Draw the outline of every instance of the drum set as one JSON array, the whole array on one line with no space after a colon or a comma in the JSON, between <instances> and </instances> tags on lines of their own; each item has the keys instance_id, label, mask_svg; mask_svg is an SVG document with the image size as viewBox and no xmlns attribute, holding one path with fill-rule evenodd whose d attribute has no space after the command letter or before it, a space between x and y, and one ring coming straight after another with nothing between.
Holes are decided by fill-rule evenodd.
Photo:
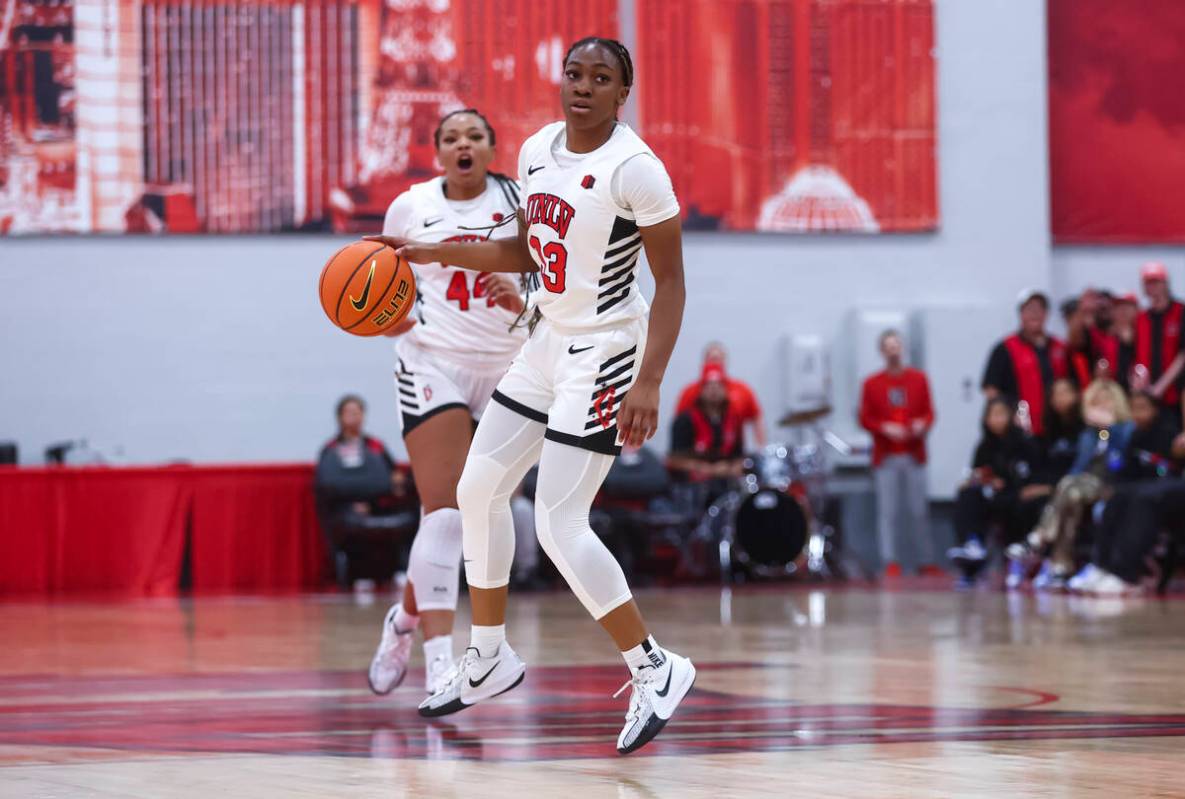
<instances>
[{"instance_id":1,"label":"drum set","mask_svg":"<svg viewBox=\"0 0 1185 799\"><path fill-rule=\"evenodd\" d=\"M745 459L742 477L709 505L704 521L704 533L717 540L721 578L726 582L778 578L804 573L821 578L844 576L835 557L838 547L836 525L837 509L828 492L829 464L825 449L831 448L847 456L852 451L843 440L820 427L819 421L831 412L828 408L786 417L781 423L792 428L792 443L772 443Z\"/></svg>"}]
</instances>

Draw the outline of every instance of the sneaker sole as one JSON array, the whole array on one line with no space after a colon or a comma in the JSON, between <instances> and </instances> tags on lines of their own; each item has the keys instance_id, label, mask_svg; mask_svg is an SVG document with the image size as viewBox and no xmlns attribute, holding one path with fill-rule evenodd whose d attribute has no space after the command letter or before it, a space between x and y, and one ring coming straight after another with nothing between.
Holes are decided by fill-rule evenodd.
<instances>
[{"instance_id":1,"label":"sneaker sole","mask_svg":"<svg viewBox=\"0 0 1185 799\"><path fill-rule=\"evenodd\" d=\"M522 683L525 677L525 669L512 684L492 695L471 704L466 704L459 698L437 708L423 707L418 708L419 716L427 718L435 718L455 713L508 692Z\"/></svg>"},{"instance_id":2,"label":"sneaker sole","mask_svg":"<svg viewBox=\"0 0 1185 799\"><path fill-rule=\"evenodd\" d=\"M638 750L656 737L666 725L670 719L662 719L655 714L647 723L643 730L631 745L625 748L618 748L619 755L626 755ZM693 664L691 666L691 677L679 698L671 717L681 704L694 685L697 674Z\"/></svg>"}]
</instances>

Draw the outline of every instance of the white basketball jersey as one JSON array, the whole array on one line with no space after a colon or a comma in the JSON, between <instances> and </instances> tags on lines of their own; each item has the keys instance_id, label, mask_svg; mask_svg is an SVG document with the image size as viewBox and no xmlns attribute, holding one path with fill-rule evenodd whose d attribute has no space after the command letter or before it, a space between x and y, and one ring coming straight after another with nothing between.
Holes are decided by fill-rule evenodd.
<instances>
[{"instance_id":1,"label":"white basketball jersey","mask_svg":"<svg viewBox=\"0 0 1185 799\"><path fill-rule=\"evenodd\" d=\"M472 365L477 368L504 368L521 347L527 335L524 329L509 330L518 315L493 304L485 294L483 273L438 263L412 265L416 278L418 297L414 311L418 324L396 342L406 341L431 352L440 353L451 361ZM393 212L400 204L399 222L385 226L383 233L426 242L476 241L517 236L517 184L512 181L501 181L487 176L487 189L481 196L469 201L449 201L444 194L444 178L439 177L412 186L392 204ZM518 281L518 275L508 274L511 279Z\"/></svg>"},{"instance_id":2,"label":"white basketball jersey","mask_svg":"<svg viewBox=\"0 0 1185 799\"><path fill-rule=\"evenodd\" d=\"M533 258L540 268L537 306L544 317L559 325L591 329L641 317L648 313L648 305L636 286L637 267L643 243L632 213L620 207L612 197L611 182L618 167L632 157L653 151L627 125L619 124L605 144L569 166L560 166L553 155L552 145L564 130L563 121L549 124L525 141L520 156L521 203L528 227L528 241Z\"/></svg>"}]
</instances>

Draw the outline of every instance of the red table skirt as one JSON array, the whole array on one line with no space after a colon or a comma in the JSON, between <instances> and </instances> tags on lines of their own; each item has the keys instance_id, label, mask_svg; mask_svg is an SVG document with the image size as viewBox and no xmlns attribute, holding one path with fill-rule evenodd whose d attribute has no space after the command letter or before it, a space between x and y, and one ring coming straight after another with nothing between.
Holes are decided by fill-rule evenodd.
<instances>
[{"instance_id":1,"label":"red table skirt","mask_svg":"<svg viewBox=\"0 0 1185 799\"><path fill-rule=\"evenodd\" d=\"M0 468L0 596L114 592L130 595L169 595L178 591L185 549L189 548L193 590L210 592L296 590L321 586L324 543L315 512L312 488L313 466L303 465L189 466L150 468Z\"/></svg>"}]
</instances>

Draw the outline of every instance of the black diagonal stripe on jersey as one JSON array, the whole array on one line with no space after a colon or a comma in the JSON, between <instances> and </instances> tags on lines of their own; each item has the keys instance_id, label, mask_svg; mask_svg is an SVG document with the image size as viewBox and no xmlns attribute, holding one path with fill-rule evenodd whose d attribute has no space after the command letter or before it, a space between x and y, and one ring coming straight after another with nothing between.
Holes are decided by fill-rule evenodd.
<instances>
[{"instance_id":1,"label":"black diagonal stripe on jersey","mask_svg":"<svg viewBox=\"0 0 1185 799\"><path fill-rule=\"evenodd\" d=\"M630 384L632 380L632 375L627 375L626 377L614 384L606 385L595 390L590 396L590 400L594 400L606 391L615 391Z\"/></svg>"},{"instance_id":2,"label":"black diagonal stripe on jersey","mask_svg":"<svg viewBox=\"0 0 1185 799\"><path fill-rule=\"evenodd\" d=\"M597 307L597 312L598 315L602 314L611 309L626 299L630 292L630 288L628 285L623 292L615 297L611 298Z\"/></svg>"},{"instance_id":3,"label":"black diagonal stripe on jersey","mask_svg":"<svg viewBox=\"0 0 1185 799\"><path fill-rule=\"evenodd\" d=\"M610 283L615 283L638 268L638 256L635 255L626 265L615 271L602 271L601 276L601 280L597 280L597 288L603 288L610 285Z\"/></svg>"},{"instance_id":4,"label":"black diagonal stripe on jersey","mask_svg":"<svg viewBox=\"0 0 1185 799\"><path fill-rule=\"evenodd\" d=\"M606 251L604 258L607 260L617 257L625 251L642 245L641 238L639 233L636 238L632 236L625 241L612 247Z\"/></svg>"},{"instance_id":5,"label":"black diagonal stripe on jersey","mask_svg":"<svg viewBox=\"0 0 1185 799\"><path fill-rule=\"evenodd\" d=\"M605 264L602 268L601 274L604 275L631 261L636 262L641 248L637 247L622 257L610 263Z\"/></svg>"},{"instance_id":6,"label":"black diagonal stripe on jersey","mask_svg":"<svg viewBox=\"0 0 1185 799\"><path fill-rule=\"evenodd\" d=\"M415 374L406 369L406 367L403 361L400 359L398 366L398 373L411 377Z\"/></svg>"},{"instance_id":7,"label":"black diagonal stripe on jersey","mask_svg":"<svg viewBox=\"0 0 1185 799\"><path fill-rule=\"evenodd\" d=\"M636 354L637 348L635 344L635 346L609 359L601 364L598 373L602 373L604 372L615 364L626 358Z\"/></svg>"},{"instance_id":8,"label":"black diagonal stripe on jersey","mask_svg":"<svg viewBox=\"0 0 1185 799\"><path fill-rule=\"evenodd\" d=\"M619 376L625 372L633 368L634 364L633 360L628 361L611 372L598 377L596 381L597 384L606 384Z\"/></svg>"},{"instance_id":9,"label":"black diagonal stripe on jersey","mask_svg":"<svg viewBox=\"0 0 1185 799\"><path fill-rule=\"evenodd\" d=\"M399 384L408 388L414 389L414 383L412 380L405 378L401 376L397 376L396 379Z\"/></svg>"},{"instance_id":10,"label":"black diagonal stripe on jersey","mask_svg":"<svg viewBox=\"0 0 1185 799\"><path fill-rule=\"evenodd\" d=\"M618 270L613 274L602 277L601 282L596 284L598 289L612 285L627 275L633 275L635 267L638 267L638 261L634 261Z\"/></svg>"},{"instance_id":11,"label":"black diagonal stripe on jersey","mask_svg":"<svg viewBox=\"0 0 1185 799\"><path fill-rule=\"evenodd\" d=\"M607 287L598 293L598 299L604 299L615 294L632 283L635 278L635 274L631 271L618 282L613 285Z\"/></svg>"},{"instance_id":12,"label":"black diagonal stripe on jersey","mask_svg":"<svg viewBox=\"0 0 1185 799\"><path fill-rule=\"evenodd\" d=\"M638 228L635 221L621 217L616 217L608 242L610 246L618 243L638 232Z\"/></svg>"},{"instance_id":13,"label":"black diagonal stripe on jersey","mask_svg":"<svg viewBox=\"0 0 1185 799\"><path fill-rule=\"evenodd\" d=\"M398 391L400 395L407 398L409 400L416 401L418 398L416 394L412 391L411 391L402 388Z\"/></svg>"},{"instance_id":14,"label":"black diagonal stripe on jersey","mask_svg":"<svg viewBox=\"0 0 1185 799\"><path fill-rule=\"evenodd\" d=\"M612 421L609 427L611 429L616 426L616 412L620 406L620 401L623 400L628 392L624 392L618 396L613 404L613 408L611 409ZM602 426L599 420L594 418L594 419L586 423L585 430L590 430Z\"/></svg>"}]
</instances>

